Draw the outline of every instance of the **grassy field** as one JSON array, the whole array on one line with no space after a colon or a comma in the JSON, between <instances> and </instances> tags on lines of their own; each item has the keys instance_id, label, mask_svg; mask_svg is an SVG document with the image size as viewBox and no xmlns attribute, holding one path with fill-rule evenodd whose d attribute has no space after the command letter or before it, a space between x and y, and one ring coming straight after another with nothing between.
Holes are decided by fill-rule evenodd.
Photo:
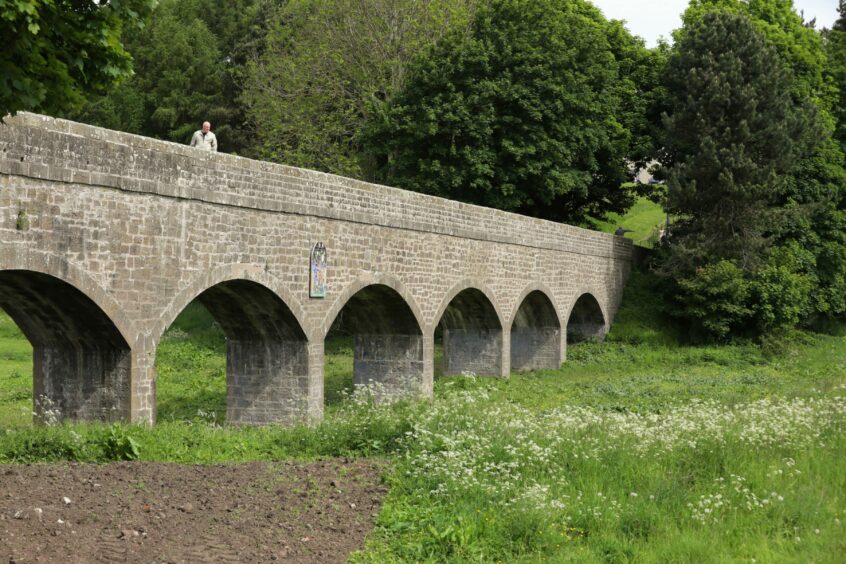
<instances>
[{"instance_id":1,"label":"grassy field","mask_svg":"<svg viewBox=\"0 0 846 564\"><path fill-rule=\"evenodd\" d=\"M633 240L635 244L647 247L652 247L657 239L657 230L666 222L666 216L661 206L645 198L639 198L631 209L625 215L609 214L608 221L595 222L598 229L604 232L612 233L620 226L633 231L625 235Z\"/></svg>"},{"instance_id":2,"label":"grassy field","mask_svg":"<svg viewBox=\"0 0 846 564\"><path fill-rule=\"evenodd\" d=\"M4 427L17 427L30 424L32 419L32 348L13 321L0 309L0 430Z\"/></svg>"},{"instance_id":3,"label":"grassy field","mask_svg":"<svg viewBox=\"0 0 846 564\"><path fill-rule=\"evenodd\" d=\"M825 334L797 333L766 344L701 347L682 346L671 328L657 313L648 276L637 274L606 342L571 346L562 369L512 375L507 381L464 377L435 379L435 400L375 408L365 391L350 394L351 351L348 339L326 345L327 417L311 428L238 428L221 425L225 399L223 337L201 309L191 309L174 324L158 353L160 423L154 428L81 424L38 428L30 426L31 388L29 348L8 319L0 315L0 430L0 461L105 460L139 457L147 461L208 462L340 456L388 458L391 491L379 517L378 529L354 560L364 562L408 561L623 562L843 562L846 558L846 474L843 470L846 430L846 330Z\"/></svg>"}]
</instances>

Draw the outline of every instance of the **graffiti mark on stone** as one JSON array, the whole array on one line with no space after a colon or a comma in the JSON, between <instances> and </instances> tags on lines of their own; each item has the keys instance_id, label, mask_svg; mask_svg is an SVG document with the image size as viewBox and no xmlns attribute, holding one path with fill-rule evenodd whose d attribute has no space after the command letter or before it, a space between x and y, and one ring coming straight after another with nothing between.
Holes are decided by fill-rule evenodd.
<instances>
[{"instance_id":1,"label":"graffiti mark on stone","mask_svg":"<svg viewBox=\"0 0 846 564\"><path fill-rule=\"evenodd\" d=\"M327 279L327 255L325 246L322 242L318 242L314 246L311 253L309 295L312 298L324 298L326 295Z\"/></svg>"}]
</instances>

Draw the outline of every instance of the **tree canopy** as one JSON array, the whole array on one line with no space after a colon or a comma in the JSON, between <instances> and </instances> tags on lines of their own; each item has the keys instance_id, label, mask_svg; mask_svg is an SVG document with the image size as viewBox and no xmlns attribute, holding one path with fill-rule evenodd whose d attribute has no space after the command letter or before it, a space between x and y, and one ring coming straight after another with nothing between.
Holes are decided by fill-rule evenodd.
<instances>
[{"instance_id":1,"label":"tree canopy","mask_svg":"<svg viewBox=\"0 0 846 564\"><path fill-rule=\"evenodd\" d=\"M813 70L801 63L816 58L796 57L797 53L770 37L806 36L810 28L793 26L797 18L775 16L778 9L792 10L792 2L752 2L738 10L735 2L722 1L719 9L685 16L685 24L666 69L667 102L663 142L668 149L669 176L668 209L679 216L669 247L663 251L660 269L669 280L668 295L695 333L721 338L745 334L759 334L822 317L841 316L846 312L846 227L845 223L843 155L830 138L831 126L823 59ZM759 8L772 22L790 23L787 34L745 14ZM823 44L808 41L816 54ZM706 2L695 2L691 6L694 11Z\"/></svg>"},{"instance_id":2,"label":"tree canopy","mask_svg":"<svg viewBox=\"0 0 846 564\"><path fill-rule=\"evenodd\" d=\"M642 76L636 73L650 60L645 48L618 25L607 22L598 10L586 2L493 0L480 6L468 30L449 32L413 65L406 86L393 97L384 111L371 119L365 143L379 163L380 180L404 188L550 219L577 221L625 209L632 203L632 194L620 187L630 176L626 163L633 136L626 126L624 111L640 116L635 99Z\"/></svg>"},{"instance_id":3,"label":"tree canopy","mask_svg":"<svg viewBox=\"0 0 846 564\"><path fill-rule=\"evenodd\" d=\"M842 151L846 154L846 0L840 0L838 9L840 16L831 30L827 30L824 36L824 42L828 59L826 67L826 74L837 89L837 96L835 100L833 111L836 123L834 136L839 143Z\"/></svg>"},{"instance_id":4,"label":"tree canopy","mask_svg":"<svg viewBox=\"0 0 846 564\"><path fill-rule=\"evenodd\" d=\"M262 55L250 60L247 68L243 99L255 131L260 156L274 161L362 178L370 178L359 135L370 114L405 83L409 63L426 47L448 30L464 26L476 0L290 0L272 13Z\"/></svg>"},{"instance_id":5,"label":"tree canopy","mask_svg":"<svg viewBox=\"0 0 846 564\"><path fill-rule=\"evenodd\" d=\"M815 101L828 106L831 102L832 90L825 80L823 74L826 58L819 32L805 22L796 11L792 0L692 0L683 15L684 26L675 34L678 40L685 34L688 27L708 13L718 11L745 15L766 38L768 43L776 49L783 64L789 66L795 76L792 88Z\"/></svg>"},{"instance_id":6,"label":"tree canopy","mask_svg":"<svg viewBox=\"0 0 846 564\"><path fill-rule=\"evenodd\" d=\"M126 48L134 60L134 75L103 96L94 96L78 113L70 113L69 117L102 126L178 142L186 142L204 120L211 121L225 151L250 153L251 138L244 124L245 120L242 107L238 102L240 73L255 39L253 27L258 16L258 4L253 0L234 0L224 3L208 0L161 0L148 26L141 32L126 39Z\"/></svg>"},{"instance_id":7,"label":"tree canopy","mask_svg":"<svg viewBox=\"0 0 846 564\"><path fill-rule=\"evenodd\" d=\"M812 109L795 105L790 94L793 79L773 48L746 17L722 12L710 12L689 27L668 63L666 71L670 110L665 122L665 143L675 163L669 174L668 212L684 216L704 253L734 259L749 267L759 254L754 247L761 243L761 236L767 220L763 212L779 182L813 146L806 141L815 127Z\"/></svg>"},{"instance_id":8,"label":"tree canopy","mask_svg":"<svg viewBox=\"0 0 846 564\"><path fill-rule=\"evenodd\" d=\"M121 44L121 39L140 28L155 4L155 0L90 1L86 2L67 0L0 0L0 28L4 42L0 57L0 117L23 110L55 114L72 110L80 106L89 95L107 90L131 73L131 57Z\"/></svg>"}]
</instances>

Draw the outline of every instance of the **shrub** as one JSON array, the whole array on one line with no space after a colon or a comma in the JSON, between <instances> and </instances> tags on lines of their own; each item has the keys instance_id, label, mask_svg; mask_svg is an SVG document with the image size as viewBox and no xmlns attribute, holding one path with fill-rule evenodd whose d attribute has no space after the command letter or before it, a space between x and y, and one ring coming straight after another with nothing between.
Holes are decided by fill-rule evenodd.
<instances>
[{"instance_id":1,"label":"shrub","mask_svg":"<svg viewBox=\"0 0 846 564\"><path fill-rule=\"evenodd\" d=\"M802 272L804 263L808 262L813 263L813 256L799 248L795 243L787 246L777 248L772 252L766 265L752 275L750 282L750 296L751 308L754 313L756 333L762 334L775 330L784 329L795 326L809 314L811 292L813 285L810 276Z\"/></svg>"},{"instance_id":2,"label":"shrub","mask_svg":"<svg viewBox=\"0 0 846 564\"><path fill-rule=\"evenodd\" d=\"M138 460L140 456L139 449L139 444L127 433L125 429L118 425L111 425L105 435L100 442L104 456L108 460Z\"/></svg>"},{"instance_id":3,"label":"shrub","mask_svg":"<svg viewBox=\"0 0 846 564\"><path fill-rule=\"evenodd\" d=\"M22 432L7 432L0 442L0 461L4 462L21 463L67 461L83 461L91 459L91 454L87 444L77 433L66 433L63 427L35 427Z\"/></svg>"},{"instance_id":4,"label":"shrub","mask_svg":"<svg viewBox=\"0 0 846 564\"><path fill-rule=\"evenodd\" d=\"M750 286L744 276L743 271L730 261L723 260L697 268L692 276L679 279L676 300L681 306L676 315L689 319L693 333L724 341L730 334L744 326L753 312L747 305L750 294Z\"/></svg>"}]
</instances>

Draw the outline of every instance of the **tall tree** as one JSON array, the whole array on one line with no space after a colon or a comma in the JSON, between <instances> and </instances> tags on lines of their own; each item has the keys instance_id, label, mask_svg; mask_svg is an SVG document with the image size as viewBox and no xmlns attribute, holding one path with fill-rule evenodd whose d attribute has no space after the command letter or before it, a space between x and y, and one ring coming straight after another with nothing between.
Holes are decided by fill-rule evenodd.
<instances>
[{"instance_id":1,"label":"tall tree","mask_svg":"<svg viewBox=\"0 0 846 564\"><path fill-rule=\"evenodd\" d=\"M840 145L842 151L846 154L846 0L840 0L838 9L840 16L831 29L825 32L825 45L828 58L826 69L826 74L835 85L838 92L833 111L836 123L835 136Z\"/></svg>"},{"instance_id":2,"label":"tall tree","mask_svg":"<svg viewBox=\"0 0 846 564\"><path fill-rule=\"evenodd\" d=\"M663 42L653 49L646 48L642 38L631 35L625 28L622 21L612 20L608 22L606 35L618 66L616 86L620 97L620 107L617 113L618 119L631 137L627 157L637 169L648 166L661 152L660 143L656 144L662 106L665 97L662 84L662 76L669 53L669 46Z\"/></svg>"},{"instance_id":3,"label":"tall tree","mask_svg":"<svg viewBox=\"0 0 846 564\"><path fill-rule=\"evenodd\" d=\"M124 33L140 28L155 4L155 0L123 0L119 2L56 0L0 0L0 29L4 42L0 57L0 117L24 109L52 114L72 110L83 103L86 96L96 92L103 92L131 73L131 58L121 43Z\"/></svg>"},{"instance_id":4,"label":"tall tree","mask_svg":"<svg viewBox=\"0 0 846 564\"><path fill-rule=\"evenodd\" d=\"M626 66L638 67L650 60L643 46L630 38L619 23L609 24L597 9L585 1L535 0L493 0L479 8L468 31L447 33L413 68L405 87L395 95L384 113L374 115L368 134L368 146L381 161L381 179L404 188L555 220L579 221L629 207L633 195L619 187L630 176L625 161L632 141L624 115L635 125L637 86L647 81L634 78L633 71L620 72Z\"/></svg>"},{"instance_id":5,"label":"tall tree","mask_svg":"<svg viewBox=\"0 0 846 564\"><path fill-rule=\"evenodd\" d=\"M797 104L793 97L793 76L770 43L745 15L726 12L710 12L687 24L666 70L669 113L666 117L664 141L673 164L669 172L668 210L683 219L674 233L675 242L664 265L664 272L677 282L672 295L680 299L681 311L707 332L723 337L757 314L761 326L795 323L804 311L803 300L808 300L796 288L809 288L808 277L796 272L796 254L772 253L767 249L773 238L772 226L786 216L776 202L793 168L815 149L817 125L811 103ZM786 295L799 295L788 316L784 305L772 303ZM708 294L716 287L727 289L719 300Z\"/></svg>"},{"instance_id":6,"label":"tall tree","mask_svg":"<svg viewBox=\"0 0 846 564\"><path fill-rule=\"evenodd\" d=\"M841 146L832 136L841 106L837 102L837 87L826 68L831 69L831 49L824 46L823 35L797 13L791 0L693 0L683 16L685 25L677 34L677 40L682 37L690 26L712 10L746 15L779 53L782 63L795 75L789 90L795 106L804 106L810 101L814 106L819 128L807 132L816 138L805 140L816 146L815 150L799 158L789 173L774 188L771 206L790 211L771 225L770 245L791 248L794 242L809 255L800 262L803 274L815 281L809 292L814 313L809 317L826 317L846 315L846 259L844 248L846 232L846 160Z\"/></svg>"},{"instance_id":7,"label":"tall tree","mask_svg":"<svg viewBox=\"0 0 846 564\"><path fill-rule=\"evenodd\" d=\"M254 126L262 157L279 162L358 177L368 177L367 164L363 162L359 134L370 113L404 84L409 61L447 30L465 23L475 0L291 0L282 5L271 18L264 53L252 60L248 68L243 95L250 119Z\"/></svg>"},{"instance_id":8,"label":"tall tree","mask_svg":"<svg viewBox=\"0 0 846 564\"><path fill-rule=\"evenodd\" d=\"M711 12L688 27L666 69L670 107L664 141L675 162L669 174L668 211L689 219L690 233L705 254L740 261L744 267L751 268L760 253L761 236L767 221L763 213L777 185L809 149L802 142L811 126L811 110L797 111L790 94L792 78L773 48L746 17L722 12Z\"/></svg>"},{"instance_id":9,"label":"tall tree","mask_svg":"<svg viewBox=\"0 0 846 564\"><path fill-rule=\"evenodd\" d=\"M247 69L247 61L262 54L268 29L268 21L278 2L272 0L197 0L197 14L217 39L220 56L217 63L221 73L222 88L218 95L210 117L218 122L217 131L225 142L225 151L252 156L259 154L254 131L246 115L246 107L241 97Z\"/></svg>"},{"instance_id":10,"label":"tall tree","mask_svg":"<svg viewBox=\"0 0 846 564\"><path fill-rule=\"evenodd\" d=\"M809 97L818 105L830 105L832 90L824 79L823 70L826 58L819 32L805 22L795 9L792 0L692 0L683 15L684 26L675 33L677 39L684 34L689 25L702 18L705 14L716 11L727 12L746 15L777 51L783 63L790 67L795 77L791 88L805 97Z\"/></svg>"},{"instance_id":11,"label":"tall tree","mask_svg":"<svg viewBox=\"0 0 846 564\"><path fill-rule=\"evenodd\" d=\"M240 72L246 59L245 50L255 43L254 27L258 4L253 0L233 0L229 2L214 0L163 0L157 7L147 29L127 40L127 49L135 60L135 74L105 96L94 97L78 112L69 117L101 126L179 142L186 142L204 119L212 122L223 151L248 153L252 139L244 124L245 118L238 101Z\"/></svg>"}]
</instances>

